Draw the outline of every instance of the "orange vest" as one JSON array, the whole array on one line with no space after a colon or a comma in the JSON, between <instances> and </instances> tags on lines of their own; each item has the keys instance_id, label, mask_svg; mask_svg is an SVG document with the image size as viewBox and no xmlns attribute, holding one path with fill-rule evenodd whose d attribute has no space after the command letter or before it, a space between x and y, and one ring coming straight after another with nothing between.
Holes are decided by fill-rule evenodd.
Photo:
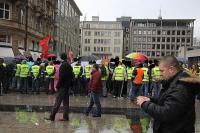
<instances>
[{"instance_id":1,"label":"orange vest","mask_svg":"<svg viewBox=\"0 0 200 133\"><path fill-rule=\"evenodd\" d=\"M135 69L137 70L137 74L133 81L134 84L139 84L137 85L143 84L143 80L142 82L144 73L143 70L140 68Z\"/></svg>"}]
</instances>

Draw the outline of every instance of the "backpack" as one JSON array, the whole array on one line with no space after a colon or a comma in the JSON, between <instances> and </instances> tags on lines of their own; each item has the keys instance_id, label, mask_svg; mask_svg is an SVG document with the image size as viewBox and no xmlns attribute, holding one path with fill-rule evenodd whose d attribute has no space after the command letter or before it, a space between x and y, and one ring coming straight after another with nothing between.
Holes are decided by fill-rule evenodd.
<instances>
[{"instance_id":1,"label":"backpack","mask_svg":"<svg viewBox=\"0 0 200 133\"><path fill-rule=\"evenodd\" d=\"M106 69L103 65L100 69L101 69L101 73L102 77L103 77L107 76Z\"/></svg>"}]
</instances>

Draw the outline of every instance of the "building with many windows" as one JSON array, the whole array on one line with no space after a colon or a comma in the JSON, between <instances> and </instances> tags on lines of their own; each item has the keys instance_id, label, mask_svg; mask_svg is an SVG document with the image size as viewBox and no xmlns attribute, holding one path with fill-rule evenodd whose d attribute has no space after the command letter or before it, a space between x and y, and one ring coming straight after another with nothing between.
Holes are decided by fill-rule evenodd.
<instances>
[{"instance_id":1,"label":"building with many windows","mask_svg":"<svg viewBox=\"0 0 200 133\"><path fill-rule=\"evenodd\" d=\"M75 0L56 0L55 9L55 20L54 37L55 41L54 42L54 46L53 51L56 51L57 55L58 54L61 52L69 52L67 51L71 48L73 52L74 57L80 55L80 39L79 35L80 35L79 31L80 21L80 17L82 14L78 7L74 1Z\"/></svg>"},{"instance_id":2,"label":"building with many windows","mask_svg":"<svg viewBox=\"0 0 200 133\"><path fill-rule=\"evenodd\" d=\"M40 47L39 46L38 41L40 40L47 35L51 34L52 36L54 27L53 22L53 12L54 14L53 5L54 5L53 0L26 0L28 1L22 0L0 0L0 51L0 56L12 56L20 54L18 48L22 50L25 49L32 52L32 54L37 54L41 52L42 51Z\"/></svg>"},{"instance_id":3,"label":"building with many windows","mask_svg":"<svg viewBox=\"0 0 200 133\"><path fill-rule=\"evenodd\" d=\"M129 52L140 52L146 55L151 58L159 58L162 56L169 55L173 55L177 56L178 54L179 47L184 46L192 46L193 44L193 39L194 19L165 19L159 18L161 19L132 19L130 25L130 45Z\"/></svg>"},{"instance_id":4,"label":"building with many windows","mask_svg":"<svg viewBox=\"0 0 200 133\"><path fill-rule=\"evenodd\" d=\"M93 16L92 19L92 21L83 21L81 25L81 55L84 56L91 55L95 55L99 57L107 57L111 58L112 57L119 56L119 58L122 58L123 44L123 30L121 22L111 21L99 21L99 17L97 16Z\"/></svg>"}]
</instances>

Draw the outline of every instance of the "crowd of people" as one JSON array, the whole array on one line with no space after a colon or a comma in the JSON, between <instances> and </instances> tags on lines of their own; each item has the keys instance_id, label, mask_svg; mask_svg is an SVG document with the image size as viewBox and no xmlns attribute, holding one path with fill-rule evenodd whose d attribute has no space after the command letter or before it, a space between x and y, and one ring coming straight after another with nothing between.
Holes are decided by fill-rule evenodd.
<instances>
[{"instance_id":1,"label":"crowd of people","mask_svg":"<svg viewBox=\"0 0 200 133\"><path fill-rule=\"evenodd\" d=\"M106 97L111 94L115 98L119 98L126 97L133 101L139 95L147 96L152 95L150 96L158 97L160 92L160 78L159 80L160 71L157 60L147 60L142 63L136 63L131 61L123 60L121 62L117 56L115 59L111 58L109 62L104 62L98 63L99 68L101 73L102 87L101 96ZM39 94L41 91L45 91L47 95L48 94L55 94L57 91L56 86L58 81L59 75L59 69L61 61L55 59L43 60L39 58L35 61L31 57L24 60L18 60L15 62L15 66L9 67L10 65L5 64L2 58L0 60L0 89L1 87L0 95L9 91L9 90L16 91L23 93ZM80 95L83 96L88 96L88 84L90 80L91 76L91 70L93 65L96 64L96 61L89 61L88 65L82 66L80 61L75 58L72 67L74 76L73 77L73 83L70 89L70 94L74 96ZM182 68L194 75L200 76L200 70L198 64L194 64L190 69L186 64L182 64Z\"/></svg>"}]
</instances>

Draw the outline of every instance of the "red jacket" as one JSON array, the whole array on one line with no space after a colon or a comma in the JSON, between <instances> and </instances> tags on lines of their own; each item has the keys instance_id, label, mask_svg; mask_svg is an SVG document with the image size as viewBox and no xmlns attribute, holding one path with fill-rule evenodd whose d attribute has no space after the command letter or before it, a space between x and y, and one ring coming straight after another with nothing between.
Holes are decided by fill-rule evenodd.
<instances>
[{"instance_id":1,"label":"red jacket","mask_svg":"<svg viewBox=\"0 0 200 133\"><path fill-rule=\"evenodd\" d=\"M96 92L98 93L101 92L102 87L101 76L101 72L96 70L94 71L92 71L91 75L92 75L90 80L89 83L89 91Z\"/></svg>"}]
</instances>

